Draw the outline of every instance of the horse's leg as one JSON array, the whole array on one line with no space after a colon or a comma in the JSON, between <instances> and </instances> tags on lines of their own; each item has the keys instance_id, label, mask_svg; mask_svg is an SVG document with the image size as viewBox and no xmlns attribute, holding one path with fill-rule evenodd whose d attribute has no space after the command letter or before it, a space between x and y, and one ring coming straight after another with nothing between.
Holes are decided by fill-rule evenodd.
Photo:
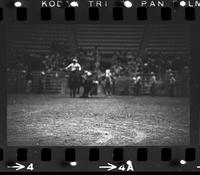
<instances>
[{"instance_id":1,"label":"horse's leg","mask_svg":"<svg viewBox=\"0 0 200 175\"><path fill-rule=\"evenodd\" d=\"M115 81L113 81L112 86L112 95L115 94Z\"/></svg>"},{"instance_id":2,"label":"horse's leg","mask_svg":"<svg viewBox=\"0 0 200 175\"><path fill-rule=\"evenodd\" d=\"M90 96L94 95L93 94L92 92L92 88L90 86L89 91Z\"/></svg>"},{"instance_id":3,"label":"horse's leg","mask_svg":"<svg viewBox=\"0 0 200 175\"><path fill-rule=\"evenodd\" d=\"M107 93L109 97L111 92L111 91L110 87L111 89L110 84L110 82L106 82L108 83L107 86Z\"/></svg>"},{"instance_id":4,"label":"horse's leg","mask_svg":"<svg viewBox=\"0 0 200 175\"><path fill-rule=\"evenodd\" d=\"M106 89L104 85L102 85L104 94L106 95Z\"/></svg>"},{"instance_id":5,"label":"horse's leg","mask_svg":"<svg viewBox=\"0 0 200 175\"><path fill-rule=\"evenodd\" d=\"M75 99L76 95L76 88L74 88L73 91L73 96Z\"/></svg>"},{"instance_id":6,"label":"horse's leg","mask_svg":"<svg viewBox=\"0 0 200 175\"><path fill-rule=\"evenodd\" d=\"M85 98L86 96L86 92L87 89L86 85L87 87L86 82L85 82L82 84L83 88L82 97Z\"/></svg>"},{"instance_id":7,"label":"horse's leg","mask_svg":"<svg viewBox=\"0 0 200 175\"><path fill-rule=\"evenodd\" d=\"M90 84L87 84L86 87L86 98L90 97L89 96L90 91L91 89L90 88Z\"/></svg>"},{"instance_id":8,"label":"horse's leg","mask_svg":"<svg viewBox=\"0 0 200 175\"><path fill-rule=\"evenodd\" d=\"M112 88L111 90L112 86L112 81L110 77L109 82L109 95L111 95L111 94Z\"/></svg>"},{"instance_id":9,"label":"horse's leg","mask_svg":"<svg viewBox=\"0 0 200 175\"><path fill-rule=\"evenodd\" d=\"M93 92L94 90L94 85L92 84L90 84L90 89L89 87L90 95L91 96L95 93Z\"/></svg>"},{"instance_id":10,"label":"horse's leg","mask_svg":"<svg viewBox=\"0 0 200 175\"><path fill-rule=\"evenodd\" d=\"M77 89L77 94L79 94L80 90L80 85Z\"/></svg>"},{"instance_id":11,"label":"horse's leg","mask_svg":"<svg viewBox=\"0 0 200 175\"><path fill-rule=\"evenodd\" d=\"M110 95L110 85L108 83L107 88L107 93L109 97Z\"/></svg>"},{"instance_id":12,"label":"horse's leg","mask_svg":"<svg viewBox=\"0 0 200 175\"><path fill-rule=\"evenodd\" d=\"M105 88L105 93L107 97L108 94L108 87L106 83Z\"/></svg>"},{"instance_id":13,"label":"horse's leg","mask_svg":"<svg viewBox=\"0 0 200 175\"><path fill-rule=\"evenodd\" d=\"M111 95L111 86L112 88L111 84L112 84L110 79L108 83L110 84L108 84L109 90L109 95Z\"/></svg>"},{"instance_id":14,"label":"horse's leg","mask_svg":"<svg viewBox=\"0 0 200 175\"><path fill-rule=\"evenodd\" d=\"M151 85L150 92L151 96L153 96L153 85Z\"/></svg>"},{"instance_id":15,"label":"horse's leg","mask_svg":"<svg viewBox=\"0 0 200 175\"><path fill-rule=\"evenodd\" d=\"M156 84L154 84L153 89L153 93L155 97L156 94Z\"/></svg>"},{"instance_id":16,"label":"horse's leg","mask_svg":"<svg viewBox=\"0 0 200 175\"><path fill-rule=\"evenodd\" d=\"M86 92L86 98L90 97L89 96L90 88L89 90L89 85L87 85Z\"/></svg>"},{"instance_id":17,"label":"horse's leg","mask_svg":"<svg viewBox=\"0 0 200 175\"><path fill-rule=\"evenodd\" d=\"M107 97L107 88L106 83L104 87L104 92Z\"/></svg>"},{"instance_id":18,"label":"horse's leg","mask_svg":"<svg viewBox=\"0 0 200 175\"><path fill-rule=\"evenodd\" d=\"M70 97L72 97L72 89L70 87Z\"/></svg>"}]
</instances>

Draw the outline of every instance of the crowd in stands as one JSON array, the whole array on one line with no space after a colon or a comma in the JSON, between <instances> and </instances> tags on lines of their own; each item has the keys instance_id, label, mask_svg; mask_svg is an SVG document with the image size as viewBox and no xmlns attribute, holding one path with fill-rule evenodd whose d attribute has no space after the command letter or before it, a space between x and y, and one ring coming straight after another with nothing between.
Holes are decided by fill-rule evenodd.
<instances>
[{"instance_id":1,"label":"crowd in stands","mask_svg":"<svg viewBox=\"0 0 200 175\"><path fill-rule=\"evenodd\" d=\"M165 55L153 55L135 56L134 54L127 52L128 53L120 52L116 52L113 56L112 65L111 69L116 75L121 76L119 75L131 76L135 74L136 73L148 73L152 72L157 73L164 73L171 70L176 71L189 71L190 63L190 59L192 59L188 56L177 56L169 55L171 56Z\"/></svg>"},{"instance_id":2,"label":"crowd in stands","mask_svg":"<svg viewBox=\"0 0 200 175\"><path fill-rule=\"evenodd\" d=\"M111 59L111 71L117 76L131 76L136 73L148 73L152 72L157 73L162 73L168 70L179 71L188 71L190 67L190 56L183 56L163 55L159 54L155 55L147 55L137 56L133 53L130 52L116 51ZM67 56L57 52L58 53L49 53L45 55L34 56L28 54L19 56L11 56L11 59L7 61L7 70L15 70L28 71L39 70L47 72L56 71L63 71L66 66L72 61L73 55L69 55ZM97 55L94 48L90 50L86 50L79 48L77 54L79 62L83 69L90 70L95 70L96 64L100 64L95 61ZM101 66L101 71L106 71L102 68Z\"/></svg>"}]
</instances>

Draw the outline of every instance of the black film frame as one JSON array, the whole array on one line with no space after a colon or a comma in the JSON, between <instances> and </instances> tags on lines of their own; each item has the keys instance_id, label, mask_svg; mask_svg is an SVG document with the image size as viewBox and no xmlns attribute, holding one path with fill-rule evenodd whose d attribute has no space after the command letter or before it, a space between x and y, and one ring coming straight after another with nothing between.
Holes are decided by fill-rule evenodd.
<instances>
[{"instance_id":1,"label":"black film frame","mask_svg":"<svg viewBox=\"0 0 200 175\"><path fill-rule=\"evenodd\" d=\"M2 9L3 16L0 22L0 39L1 43L0 60L0 106L0 146L3 156L3 160L0 160L0 171L6 172L10 171L5 167L8 165L17 162L27 164L34 163L35 168L34 172L41 171L102 171L97 167L108 162L120 165L124 163L124 161L131 159L132 160L135 171L183 171L198 170L196 166L200 165L200 151L199 146L200 142L199 127L200 129L199 112L200 93L199 74L199 52L200 48L199 44L200 38L200 26L199 22L200 18L200 10L195 7L195 20L185 19L185 8L177 8L176 12L172 14L172 20L161 20L161 8L148 8L147 11L148 19L139 21L137 18L137 11L135 7L129 9L123 8L123 20L113 20L113 16L112 9L115 3L109 7L99 9L99 20L89 20L88 7L84 2L81 7L75 9L75 15L76 17L74 21L66 21L64 17L64 8L51 8L51 20L41 21L40 11L41 13L41 1L27 1L27 20L16 20L16 8L9 6L6 0L0 2L0 6ZM190 120L190 145L184 146L146 146L140 147L136 146L116 147L94 147L99 149L99 161L89 161L89 152L92 147L67 147L69 146L63 147L17 147L13 146L8 148L6 138L7 134L6 129L6 106L7 91L6 82L6 41L6 31L9 23L38 24L47 24L51 23L58 24L60 23L81 24L85 23L90 24L109 24L111 23L124 24L177 24L178 23L191 26L191 43L190 47L192 56L191 81L191 100L190 107L191 111ZM64 161L64 153L67 148L75 148L75 160L78 164L77 168L70 166L69 162ZM180 160L185 160L186 149L195 148L195 160L190 161L184 166L179 163ZM161 162L161 150L164 148L170 148L172 153L172 160L168 162ZM52 160L48 162L41 161L41 148L50 148ZM148 152L148 159L145 161L137 161L137 157L138 149L142 148L146 148ZM17 150L22 148L27 149L27 161L17 161ZM117 161L113 161L113 151L117 148L123 148L123 160ZM117 154L121 153L120 149L118 149ZM23 149L21 154L24 154Z\"/></svg>"}]
</instances>

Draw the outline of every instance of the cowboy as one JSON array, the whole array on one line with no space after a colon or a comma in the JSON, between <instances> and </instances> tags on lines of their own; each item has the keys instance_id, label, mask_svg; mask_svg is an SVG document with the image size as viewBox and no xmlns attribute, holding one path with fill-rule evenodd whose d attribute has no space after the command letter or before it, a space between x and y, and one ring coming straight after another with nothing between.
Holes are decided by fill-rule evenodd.
<instances>
[{"instance_id":1,"label":"cowboy","mask_svg":"<svg viewBox=\"0 0 200 175\"><path fill-rule=\"evenodd\" d=\"M33 75L31 71L28 71L26 75L26 80L25 89L28 94L29 92L30 94L32 85L33 79Z\"/></svg>"},{"instance_id":2,"label":"cowboy","mask_svg":"<svg viewBox=\"0 0 200 175\"><path fill-rule=\"evenodd\" d=\"M173 74L171 73L170 72L169 85L169 93L171 97L174 97L175 93L175 88L176 80Z\"/></svg>"},{"instance_id":3,"label":"cowboy","mask_svg":"<svg viewBox=\"0 0 200 175\"><path fill-rule=\"evenodd\" d=\"M75 57L72 61L72 63L68 65L65 69L66 70L70 69L70 72L68 82L68 86L71 90L72 86L73 79L72 78L75 72L76 74L76 71L81 71L81 67L80 64L79 64L77 59ZM79 90L78 91L79 93Z\"/></svg>"},{"instance_id":4,"label":"cowboy","mask_svg":"<svg viewBox=\"0 0 200 175\"><path fill-rule=\"evenodd\" d=\"M136 95L140 96L141 94L142 83L141 76L139 75L137 75L136 79L135 83L136 81Z\"/></svg>"},{"instance_id":5,"label":"cowboy","mask_svg":"<svg viewBox=\"0 0 200 175\"><path fill-rule=\"evenodd\" d=\"M73 71L77 70L77 67L79 71L81 71L81 67L80 64L79 64L77 59L75 57L72 61L72 63L68 65L65 69L68 70L70 67L71 71Z\"/></svg>"},{"instance_id":6,"label":"cowboy","mask_svg":"<svg viewBox=\"0 0 200 175\"><path fill-rule=\"evenodd\" d=\"M105 72L105 77L109 79L110 84L112 85L112 74L110 69L107 69Z\"/></svg>"},{"instance_id":7,"label":"cowboy","mask_svg":"<svg viewBox=\"0 0 200 175\"><path fill-rule=\"evenodd\" d=\"M137 93L136 88L136 79L137 81L136 76L133 76L131 80L132 81L132 85L133 85L131 89L132 91L133 89L133 94L135 95Z\"/></svg>"},{"instance_id":8,"label":"cowboy","mask_svg":"<svg viewBox=\"0 0 200 175\"><path fill-rule=\"evenodd\" d=\"M77 94L81 93L80 92L80 88L82 83L82 79L81 75L80 66L76 65L75 67L75 71L77 75L78 79L78 81Z\"/></svg>"},{"instance_id":9,"label":"cowboy","mask_svg":"<svg viewBox=\"0 0 200 175\"><path fill-rule=\"evenodd\" d=\"M92 76L91 78L92 74L91 72L86 70L85 72L84 70L83 81L84 79L83 85L83 89L84 87L83 93L81 97L84 98L88 98L89 97L89 93L91 88L91 84L92 78L91 80Z\"/></svg>"},{"instance_id":10,"label":"cowboy","mask_svg":"<svg viewBox=\"0 0 200 175\"><path fill-rule=\"evenodd\" d=\"M151 96L154 96L155 94L155 92L156 88L155 90L156 82L156 77L154 73L155 72L151 72L150 82L151 84Z\"/></svg>"}]
</instances>

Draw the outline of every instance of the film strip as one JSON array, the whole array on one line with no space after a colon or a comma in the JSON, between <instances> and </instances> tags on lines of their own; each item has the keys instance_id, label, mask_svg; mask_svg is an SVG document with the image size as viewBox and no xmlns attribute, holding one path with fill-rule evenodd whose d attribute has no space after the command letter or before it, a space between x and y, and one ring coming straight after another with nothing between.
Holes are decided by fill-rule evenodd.
<instances>
[{"instance_id":1,"label":"film strip","mask_svg":"<svg viewBox=\"0 0 200 175\"><path fill-rule=\"evenodd\" d=\"M0 55L0 97L0 161L0 172L42 172L46 171L73 172L129 172L152 171L200 171L199 137L200 124L199 119L200 86L199 77L199 36L200 1L184 1L174 0L170 1L96 0L67 1L63 0L38 0L34 1L24 0L1 0L0 5L0 38L2 45Z\"/></svg>"},{"instance_id":2,"label":"film strip","mask_svg":"<svg viewBox=\"0 0 200 175\"><path fill-rule=\"evenodd\" d=\"M22 7L18 7L20 8L17 8L17 20L20 21L26 21L27 19L27 8ZM91 7L90 9L89 7L89 20L96 21L100 20L99 19L99 8L95 7ZM137 12L137 20L141 21L146 20L147 20L147 8L143 7L138 7ZM113 20L118 20L116 21L123 20L123 8L119 7L115 7L114 9L113 7ZM41 19L42 21L46 21L51 20L51 8L47 8L43 7L45 8L41 8ZM161 7L161 20L171 20L171 8L167 7L163 7L162 9ZM70 8L66 8L65 15L65 20L70 21L76 20L75 19L75 8L68 7ZM195 20L195 9L192 7L189 7L185 8L185 20ZM0 19L3 20L3 9L1 9L0 13L1 13L0 17L2 17Z\"/></svg>"},{"instance_id":3,"label":"film strip","mask_svg":"<svg viewBox=\"0 0 200 175\"><path fill-rule=\"evenodd\" d=\"M172 8L168 7L161 7L160 9L160 13L159 15L161 20L165 21L172 20ZM88 19L92 21L99 21L101 15L98 7L89 7L88 10ZM74 7L66 7L65 10L64 19L67 21L72 21L76 20L75 15L76 17L75 11L76 13L76 8ZM27 8L25 7L17 7L16 12L16 20L21 21L25 21L28 19L27 16ZM113 11L112 18L113 20L118 21L124 20L124 18L123 7L113 7ZM147 20L148 12L148 8L146 7L137 7L137 14L136 12L137 19L138 21L142 21ZM184 9L184 13L183 18L190 21L193 20L195 20L195 8L193 7L185 7ZM43 21L47 21L52 20L51 12L51 8L49 7L42 7L41 10L41 16L40 20ZM0 19L2 22L3 18L3 8L0 8ZM56 1L51 1L54 2Z\"/></svg>"},{"instance_id":4,"label":"film strip","mask_svg":"<svg viewBox=\"0 0 200 175\"><path fill-rule=\"evenodd\" d=\"M100 18L103 15L101 14L106 12L102 10L107 7L112 9L112 14L109 14L113 20L119 21L121 20L125 20L126 16L123 12L129 10L129 12L133 8L136 13L135 15L138 21L147 20L147 16L151 16L148 12L152 10L148 8L159 8L158 19L164 20L173 20L173 14L182 7L184 11L182 17L186 20L195 20L195 9L199 7L198 1L193 2L189 1L190 2L182 1L175 1L177 0L169 2L161 1L156 2L152 1L148 4L146 1L136 2L126 1L112 2L110 8L108 5L108 1L88 1L83 4L81 2L75 1L40 1L36 2L40 11L40 16L41 14L40 20L43 21L53 20L51 14L52 8L64 8L66 13L59 17L68 21L78 20L75 17L78 10L83 5L83 9L87 3L89 9L85 8L87 12L88 16L85 20L89 19L89 20L93 21L104 20ZM15 8L16 14L16 19L19 21L25 21L29 19L27 17L29 13L27 10L29 4L32 5L31 2L26 1L20 2L22 1L11 1L3 5L0 9L0 20L3 21L3 6L10 9Z\"/></svg>"},{"instance_id":5,"label":"film strip","mask_svg":"<svg viewBox=\"0 0 200 175\"><path fill-rule=\"evenodd\" d=\"M129 156L130 152L123 148L117 148L106 151L101 149L95 148L88 148L85 154L80 150L76 152L76 148L68 148L63 150L62 156L59 156L59 163L57 161L56 170L65 171L102 171L109 171L114 170L120 172L135 171L136 168L141 166L148 167L148 164L154 162L166 168L165 170L174 171L174 170L178 171L182 170L187 171L193 168L191 164L196 161L196 153L194 148L189 148L183 149L177 154L185 155L184 157L180 156L176 155L177 151L176 149L166 148L159 149L160 154L158 156L158 151L154 151L144 148L138 148L134 151L133 155ZM12 161L7 162L7 168L13 170L23 170L28 172L35 171L50 171L55 170L55 168L50 169L49 165L57 160L58 156L56 156L57 152L53 149L47 148L43 148L36 153L35 151L31 151L25 148L20 148L16 151L17 153L15 159L16 160L12 159ZM79 166L88 166L92 166L93 164L93 168L88 170L88 169L79 168ZM104 156L101 154L105 152L109 153L112 156ZM157 153L156 159L152 159L151 155ZM197 171L199 167L197 164L195 168ZM33 158L35 153L37 160ZM106 157L106 161L101 159ZM41 162L38 164L32 162ZM155 171L154 169L150 169L151 171ZM163 170L162 168L157 170ZM38 166L39 170L36 169ZM181 157L184 159L179 159ZM189 166L186 164L190 164ZM3 158L3 156L0 157Z\"/></svg>"}]
</instances>

